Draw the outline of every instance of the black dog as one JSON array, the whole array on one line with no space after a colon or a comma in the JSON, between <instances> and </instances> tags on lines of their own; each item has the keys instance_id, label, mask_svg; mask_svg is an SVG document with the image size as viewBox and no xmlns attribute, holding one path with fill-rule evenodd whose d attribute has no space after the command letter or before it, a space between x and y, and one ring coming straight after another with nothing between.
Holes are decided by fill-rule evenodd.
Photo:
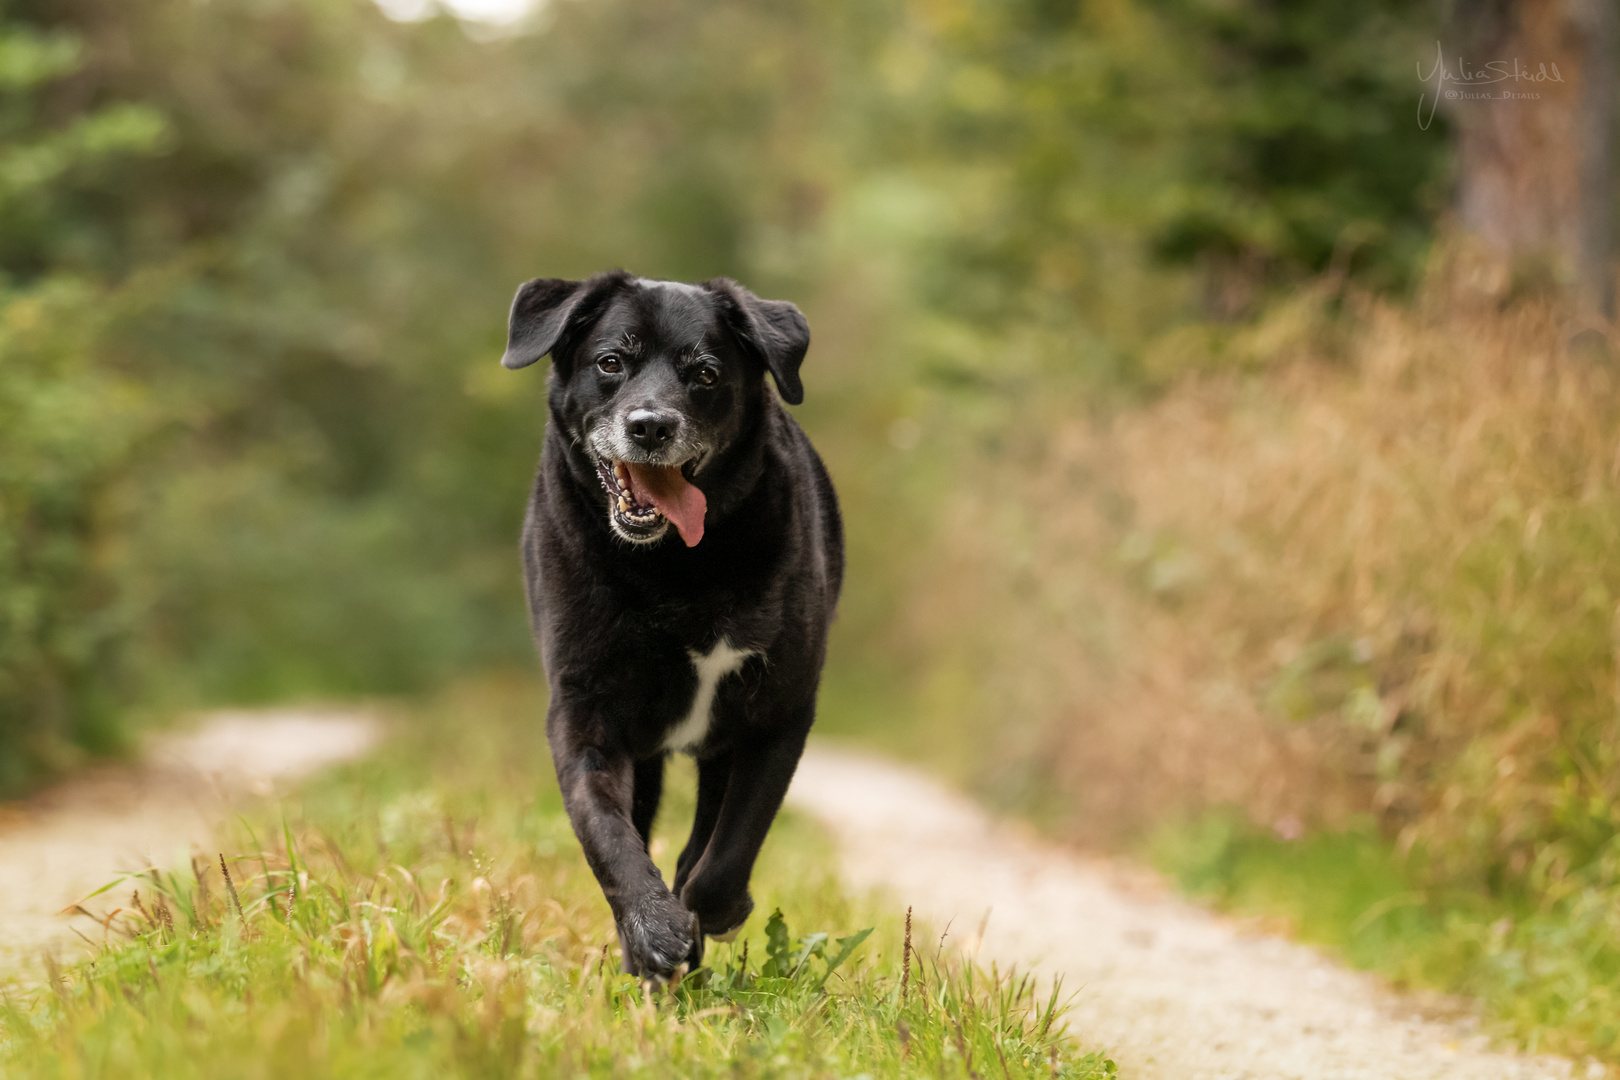
<instances>
[{"instance_id":1,"label":"black dog","mask_svg":"<svg viewBox=\"0 0 1620 1080\"><path fill-rule=\"evenodd\" d=\"M642 279L617 271L582 281L536 279L521 286L512 305L504 366L517 369L552 354L548 427L522 537L531 621L552 692L546 730L570 820L615 916L627 972L660 977L701 961L704 936L724 937L737 929L753 909L748 884L754 862L795 770L813 719L828 630L843 574L842 525L831 481L809 441L764 384L767 371L787 403L802 401L799 369L809 344L808 324L793 303L762 300L726 278L695 285ZM685 749L698 761L696 820L669 890L648 855L648 838L661 795L665 757Z\"/></svg>"}]
</instances>

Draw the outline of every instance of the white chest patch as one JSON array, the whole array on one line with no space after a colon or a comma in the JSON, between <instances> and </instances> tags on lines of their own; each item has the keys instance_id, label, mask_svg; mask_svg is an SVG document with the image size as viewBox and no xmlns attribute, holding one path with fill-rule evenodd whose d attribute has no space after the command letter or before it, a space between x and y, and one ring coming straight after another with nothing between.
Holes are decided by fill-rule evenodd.
<instances>
[{"instance_id":1,"label":"white chest patch","mask_svg":"<svg viewBox=\"0 0 1620 1080\"><path fill-rule=\"evenodd\" d=\"M712 710L718 684L724 677L738 671L753 651L734 648L727 638L722 637L707 655L688 650L699 682L692 703L685 717L671 729L664 741L664 747L669 750L682 750L702 743L712 722Z\"/></svg>"}]
</instances>

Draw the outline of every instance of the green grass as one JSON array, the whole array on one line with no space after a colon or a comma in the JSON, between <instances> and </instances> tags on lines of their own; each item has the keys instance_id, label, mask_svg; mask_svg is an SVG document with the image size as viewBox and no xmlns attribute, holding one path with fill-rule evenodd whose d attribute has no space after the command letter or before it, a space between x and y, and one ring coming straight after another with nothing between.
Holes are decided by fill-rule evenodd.
<instances>
[{"instance_id":1,"label":"green grass","mask_svg":"<svg viewBox=\"0 0 1620 1080\"><path fill-rule=\"evenodd\" d=\"M829 847L813 825L787 814L778 822L755 874L756 914L737 943L711 946L706 970L659 988L620 974L610 914L569 830L544 749L539 696L530 685L486 683L400 717L379 755L320 779L283 804L246 814L226 855L230 885L215 864L127 880L87 903L98 915L114 907L111 942L88 962L7 984L0 1008L0 1072L9 1077L423 1077L472 1076L981 1077L1104 1077L1116 1075L1111 1061L1077 1048L1064 1031L1061 998L1024 976L988 975L930 948L905 959L903 914L847 897L832 874ZM691 807L690 765L678 769L653 847L667 873Z\"/></svg>"},{"instance_id":2,"label":"green grass","mask_svg":"<svg viewBox=\"0 0 1620 1080\"><path fill-rule=\"evenodd\" d=\"M1151 844L1152 860L1192 895L1323 948L1356 967L1377 972L1402 988L1459 992L1480 1000L1493 1031L1530 1049L1620 1062L1620 908L1612 889L1571 879L1562 888L1510 897L1425 885L1419 857L1400 858L1391 844L1370 827L1287 840L1219 814L1162 829Z\"/></svg>"}]
</instances>

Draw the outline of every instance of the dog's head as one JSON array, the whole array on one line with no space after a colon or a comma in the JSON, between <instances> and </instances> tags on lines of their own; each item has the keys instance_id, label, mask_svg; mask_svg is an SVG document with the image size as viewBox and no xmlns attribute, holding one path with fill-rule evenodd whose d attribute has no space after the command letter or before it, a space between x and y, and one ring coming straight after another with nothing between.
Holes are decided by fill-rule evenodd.
<instances>
[{"instance_id":1,"label":"dog's head","mask_svg":"<svg viewBox=\"0 0 1620 1080\"><path fill-rule=\"evenodd\" d=\"M765 404L764 376L768 371L784 400L795 405L804 397L798 372L809 343L808 323L790 302L763 300L727 278L714 279L699 285L635 278L619 270L582 281L537 278L520 287L511 307L507 348L502 363L509 368L522 368L551 353L554 372L550 394L551 411L575 447L590 458L603 489L611 528L628 542L643 544L661 541L672 523L689 547L702 538L707 500L697 483L703 471L755 425Z\"/></svg>"}]
</instances>

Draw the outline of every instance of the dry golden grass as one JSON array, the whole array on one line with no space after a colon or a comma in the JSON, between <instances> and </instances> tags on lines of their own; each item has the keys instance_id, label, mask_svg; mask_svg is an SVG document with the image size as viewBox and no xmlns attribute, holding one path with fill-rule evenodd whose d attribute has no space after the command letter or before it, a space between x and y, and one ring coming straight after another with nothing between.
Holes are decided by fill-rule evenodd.
<instances>
[{"instance_id":1,"label":"dry golden grass","mask_svg":"<svg viewBox=\"0 0 1620 1080\"><path fill-rule=\"evenodd\" d=\"M1407 844L1422 840L1439 865L1495 886L1532 872L1557 874L1594 862L1616 829L1610 814L1617 772L1615 628L1620 590L1620 417L1613 337L1572 345L1568 314L1544 299L1511 296L1460 248L1450 249L1417 304L1405 305L1318 283L1249 328L1197 327L1165 336L1144 359L1163 387L1149 403L1090 418L1024 423L1033 436L963 489L951 518L985 525L949 534L940 577L973 582L914 602L913 629L969 625L979 691L965 708L996 713L1000 761L987 770L1007 791L1042 778L1069 832L1097 840L1132 833L1179 811L1236 803L1260 824L1337 826L1368 812Z\"/></svg>"}]
</instances>

